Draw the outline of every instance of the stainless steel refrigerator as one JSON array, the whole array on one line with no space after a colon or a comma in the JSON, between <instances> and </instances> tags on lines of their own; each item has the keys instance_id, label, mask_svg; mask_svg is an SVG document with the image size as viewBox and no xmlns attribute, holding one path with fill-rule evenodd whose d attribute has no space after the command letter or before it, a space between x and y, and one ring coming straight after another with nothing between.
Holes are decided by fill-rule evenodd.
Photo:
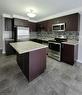
<instances>
[{"instance_id":1,"label":"stainless steel refrigerator","mask_svg":"<svg viewBox=\"0 0 82 95\"><path fill-rule=\"evenodd\" d=\"M15 27L13 33L12 37L14 40L15 41L22 41L29 40L30 36L29 27Z\"/></svg>"}]
</instances>

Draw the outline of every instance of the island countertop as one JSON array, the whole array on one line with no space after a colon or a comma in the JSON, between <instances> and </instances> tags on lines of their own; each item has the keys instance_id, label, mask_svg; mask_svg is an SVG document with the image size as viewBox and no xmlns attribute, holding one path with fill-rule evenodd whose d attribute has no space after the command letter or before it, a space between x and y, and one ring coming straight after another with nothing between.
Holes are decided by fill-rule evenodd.
<instances>
[{"instance_id":1,"label":"island countertop","mask_svg":"<svg viewBox=\"0 0 82 95\"><path fill-rule=\"evenodd\" d=\"M44 48L47 48L48 46L40 44L35 42L29 41L23 41L25 42L20 42L10 43L11 46L20 54L33 51L36 50Z\"/></svg>"}]
</instances>

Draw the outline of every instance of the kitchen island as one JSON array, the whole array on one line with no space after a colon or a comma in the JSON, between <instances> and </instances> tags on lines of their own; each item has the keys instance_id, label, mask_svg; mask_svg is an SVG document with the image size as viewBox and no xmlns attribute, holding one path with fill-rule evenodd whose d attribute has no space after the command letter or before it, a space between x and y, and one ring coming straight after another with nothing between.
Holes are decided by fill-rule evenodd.
<instances>
[{"instance_id":1,"label":"kitchen island","mask_svg":"<svg viewBox=\"0 0 82 95\"><path fill-rule=\"evenodd\" d=\"M49 47L35 42L30 41L26 41L24 42L20 42L10 43L10 44L17 52L17 62L22 71L27 78L29 82L30 81L31 81L37 77L42 73L43 73L46 68L46 48Z\"/></svg>"}]
</instances>

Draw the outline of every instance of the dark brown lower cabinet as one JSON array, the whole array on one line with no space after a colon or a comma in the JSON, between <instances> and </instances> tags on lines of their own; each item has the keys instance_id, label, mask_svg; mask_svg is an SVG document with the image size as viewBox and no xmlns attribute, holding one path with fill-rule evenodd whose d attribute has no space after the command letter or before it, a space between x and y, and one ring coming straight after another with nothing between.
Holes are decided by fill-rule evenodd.
<instances>
[{"instance_id":1,"label":"dark brown lower cabinet","mask_svg":"<svg viewBox=\"0 0 82 95\"><path fill-rule=\"evenodd\" d=\"M12 46L9 44L14 42L13 38L12 40L10 39L7 40L5 40L5 49L6 55L9 55L16 54L16 52Z\"/></svg>"},{"instance_id":2,"label":"dark brown lower cabinet","mask_svg":"<svg viewBox=\"0 0 82 95\"><path fill-rule=\"evenodd\" d=\"M17 62L22 71L27 78L29 82L30 81L31 81L37 77L42 73L43 73L46 68L46 48L44 49L40 49L26 53L21 54L17 54Z\"/></svg>"},{"instance_id":3,"label":"dark brown lower cabinet","mask_svg":"<svg viewBox=\"0 0 82 95\"><path fill-rule=\"evenodd\" d=\"M73 65L76 60L77 60L78 50L78 44L74 45L68 44L62 44L61 49L61 61L67 63L71 65Z\"/></svg>"}]
</instances>

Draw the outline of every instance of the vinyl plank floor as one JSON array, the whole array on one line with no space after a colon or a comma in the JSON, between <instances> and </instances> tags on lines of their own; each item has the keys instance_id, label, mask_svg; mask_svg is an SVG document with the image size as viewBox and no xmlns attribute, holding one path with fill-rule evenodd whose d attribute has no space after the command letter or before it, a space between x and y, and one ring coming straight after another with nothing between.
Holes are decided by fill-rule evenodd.
<instances>
[{"instance_id":1,"label":"vinyl plank floor","mask_svg":"<svg viewBox=\"0 0 82 95\"><path fill-rule=\"evenodd\" d=\"M72 66L62 62L59 62L55 60L48 57L47 58L47 66L45 72L43 73L38 77L29 83L25 76L24 76L16 62L16 56L14 55L8 56L0 54L0 95L82 95L82 64L77 63Z\"/></svg>"}]
</instances>

